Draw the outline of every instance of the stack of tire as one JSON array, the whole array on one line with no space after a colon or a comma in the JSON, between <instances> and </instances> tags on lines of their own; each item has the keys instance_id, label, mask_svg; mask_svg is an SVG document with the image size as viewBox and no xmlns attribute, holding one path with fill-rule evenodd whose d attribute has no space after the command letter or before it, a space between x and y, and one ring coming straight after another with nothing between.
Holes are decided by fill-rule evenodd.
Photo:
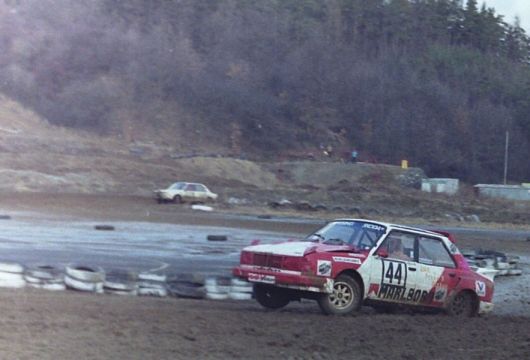
<instances>
[{"instance_id":1,"label":"stack of tire","mask_svg":"<svg viewBox=\"0 0 530 360\"><path fill-rule=\"evenodd\" d=\"M472 250L474 251L464 252L463 254L470 265L475 266L479 268L490 269L495 272L495 276L512 275L521 275L522 271L519 267L519 257L515 256L508 256L505 254L500 252L488 250Z\"/></svg>"},{"instance_id":2,"label":"stack of tire","mask_svg":"<svg viewBox=\"0 0 530 360\"><path fill-rule=\"evenodd\" d=\"M39 265L35 266L31 266L25 269L24 275L24 279L29 287L49 290L56 291L60 291L65 290L64 276L58 269L52 266L46 265Z\"/></svg>"},{"instance_id":3,"label":"stack of tire","mask_svg":"<svg viewBox=\"0 0 530 360\"><path fill-rule=\"evenodd\" d=\"M522 269L519 268L519 263L520 259L519 256L509 256L507 257L508 267L508 275L522 275Z\"/></svg>"},{"instance_id":4,"label":"stack of tire","mask_svg":"<svg viewBox=\"0 0 530 360\"><path fill-rule=\"evenodd\" d=\"M66 288L78 291L94 293L103 293L104 291L105 273L103 269L99 267L71 264L66 267L64 280Z\"/></svg>"},{"instance_id":5,"label":"stack of tire","mask_svg":"<svg viewBox=\"0 0 530 360\"><path fill-rule=\"evenodd\" d=\"M166 284L167 276L164 274L159 274L148 272L138 273L137 294L141 296L147 296L166 297L168 293Z\"/></svg>"},{"instance_id":6,"label":"stack of tire","mask_svg":"<svg viewBox=\"0 0 530 360\"><path fill-rule=\"evenodd\" d=\"M105 277L104 286L103 284L104 293L108 294L123 295L128 295L133 296L137 295L137 274L131 271L123 270L119 270L117 269L106 272Z\"/></svg>"},{"instance_id":7,"label":"stack of tire","mask_svg":"<svg viewBox=\"0 0 530 360\"><path fill-rule=\"evenodd\" d=\"M171 278L171 279L167 281L167 287L169 295L174 297L194 299L203 299L205 296L205 288L204 284L205 280L203 275L198 274L181 274Z\"/></svg>"},{"instance_id":8,"label":"stack of tire","mask_svg":"<svg viewBox=\"0 0 530 360\"><path fill-rule=\"evenodd\" d=\"M229 296L231 280L229 277L207 277L205 281L204 287L206 292L205 297L211 300L224 300L229 299Z\"/></svg>"},{"instance_id":9,"label":"stack of tire","mask_svg":"<svg viewBox=\"0 0 530 360\"><path fill-rule=\"evenodd\" d=\"M230 288L229 294L229 298L233 300L251 300L253 295L253 284L243 280L236 278L232 278Z\"/></svg>"},{"instance_id":10,"label":"stack of tire","mask_svg":"<svg viewBox=\"0 0 530 360\"><path fill-rule=\"evenodd\" d=\"M17 263L0 263L0 287L9 288L21 288L25 287L26 283L24 279L24 267Z\"/></svg>"}]
</instances>

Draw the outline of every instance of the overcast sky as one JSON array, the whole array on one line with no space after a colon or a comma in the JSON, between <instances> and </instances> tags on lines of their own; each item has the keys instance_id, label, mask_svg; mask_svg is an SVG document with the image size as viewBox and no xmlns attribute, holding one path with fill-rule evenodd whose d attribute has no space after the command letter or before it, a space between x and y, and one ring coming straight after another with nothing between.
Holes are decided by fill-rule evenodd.
<instances>
[{"instance_id":1,"label":"overcast sky","mask_svg":"<svg viewBox=\"0 0 530 360\"><path fill-rule=\"evenodd\" d=\"M530 35L530 0L484 0L479 2L478 0L479 6L484 2L486 3L487 7L491 7L495 8L497 14L504 16L504 21L513 25L515 16L519 16L521 24L521 27L523 27L528 35Z\"/></svg>"}]
</instances>

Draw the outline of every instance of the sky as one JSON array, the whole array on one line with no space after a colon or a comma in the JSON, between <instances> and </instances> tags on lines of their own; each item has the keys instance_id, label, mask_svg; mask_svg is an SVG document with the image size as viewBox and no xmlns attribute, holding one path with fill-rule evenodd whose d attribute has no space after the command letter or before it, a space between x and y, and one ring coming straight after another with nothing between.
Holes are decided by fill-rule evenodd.
<instances>
[{"instance_id":1,"label":"sky","mask_svg":"<svg viewBox=\"0 0 530 360\"><path fill-rule=\"evenodd\" d=\"M530 35L530 0L485 0L481 1L477 1L480 7L484 1L487 7L491 7L495 8L497 14L504 16L504 21L513 25L515 16L519 16L521 24L521 27L525 29L527 35Z\"/></svg>"}]
</instances>

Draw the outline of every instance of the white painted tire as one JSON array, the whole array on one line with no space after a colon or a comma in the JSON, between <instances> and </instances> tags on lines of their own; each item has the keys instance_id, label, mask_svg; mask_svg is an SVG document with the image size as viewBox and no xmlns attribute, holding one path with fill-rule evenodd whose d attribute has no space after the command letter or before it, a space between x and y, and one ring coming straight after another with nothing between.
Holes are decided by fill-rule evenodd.
<instances>
[{"instance_id":1,"label":"white painted tire","mask_svg":"<svg viewBox=\"0 0 530 360\"><path fill-rule=\"evenodd\" d=\"M128 292L136 290L136 284L131 282L122 282L110 281L106 281L105 280L104 285L105 292L107 292L107 290L116 291L128 291Z\"/></svg>"},{"instance_id":2,"label":"white painted tire","mask_svg":"<svg viewBox=\"0 0 530 360\"><path fill-rule=\"evenodd\" d=\"M143 273L139 273L138 275L138 279L140 280L153 281L160 282L164 282L167 280L167 276L162 274L158 274L145 272Z\"/></svg>"},{"instance_id":3,"label":"white painted tire","mask_svg":"<svg viewBox=\"0 0 530 360\"><path fill-rule=\"evenodd\" d=\"M63 291L66 289L66 285L63 283L47 284L27 283L27 287L42 289L52 291Z\"/></svg>"},{"instance_id":4,"label":"white painted tire","mask_svg":"<svg viewBox=\"0 0 530 360\"><path fill-rule=\"evenodd\" d=\"M63 281L63 283L50 283L42 285L41 288L46 290L53 291L62 291L66 290L66 286Z\"/></svg>"},{"instance_id":5,"label":"white painted tire","mask_svg":"<svg viewBox=\"0 0 530 360\"><path fill-rule=\"evenodd\" d=\"M229 294L229 298L233 300L251 300L252 298L252 294L250 293L231 292L230 292Z\"/></svg>"},{"instance_id":6,"label":"white painted tire","mask_svg":"<svg viewBox=\"0 0 530 360\"><path fill-rule=\"evenodd\" d=\"M68 275L64 278L65 285L69 289L85 292L103 293L103 282L88 282L73 278Z\"/></svg>"},{"instance_id":7,"label":"white painted tire","mask_svg":"<svg viewBox=\"0 0 530 360\"><path fill-rule=\"evenodd\" d=\"M251 286L231 286L230 289L230 293L234 292L235 293L252 293L253 291L253 287Z\"/></svg>"},{"instance_id":8,"label":"white painted tire","mask_svg":"<svg viewBox=\"0 0 530 360\"><path fill-rule=\"evenodd\" d=\"M136 289L132 291L125 291L109 289L105 288L104 291L107 294L117 295L124 296L136 296L138 295L138 291Z\"/></svg>"},{"instance_id":9,"label":"white painted tire","mask_svg":"<svg viewBox=\"0 0 530 360\"><path fill-rule=\"evenodd\" d=\"M68 265L66 268L66 273L69 278L77 280L81 282L99 283L103 283L105 279L105 274L103 269L99 267L95 267L82 265Z\"/></svg>"},{"instance_id":10,"label":"white painted tire","mask_svg":"<svg viewBox=\"0 0 530 360\"><path fill-rule=\"evenodd\" d=\"M57 268L47 265L37 265L39 266L34 266L26 268L24 274L29 277L36 278L45 281L55 281L62 278L62 276Z\"/></svg>"},{"instance_id":11,"label":"white painted tire","mask_svg":"<svg viewBox=\"0 0 530 360\"><path fill-rule=\"evenodd\" d=\"M24 268L21 264L15 263L0 262L0 272L11 273L17 274L21 274L24 272Z\"/></svg>"},{"instance_id":12,"label":"white painted tire","mask_svg":"<svg viewBox=\"0 0 530 360\"><path fill-rule=\"evenodd\" d=\"M245 287L243 286L248 286L252 287L253 286L250 282L237 278L232 278L230 284L233 286L240 286Z\"/></svg>"},{"instance_id":13,"label":"white painted tire","mask_svg":"<svg viewBox=\"0 0 530 360\"><path fill-rule=\"evenodd\" d=\"M4 272L0 272L0 281L20 281L20 280L24 281L24 277L23 277L22 273L14 273Z\"/></svg>"},{"instance_id":14,"label":"white painted tire","mask_svg":"<svg viewBox=\"0 0 530 360\"><path fill-rule=\"evenodd\" d=\"M19 279L5 280L0 280L0 288L22 288L26 286L26 283L23 278Z\"/></svg>"},{"instance_id":15,"label":"white painted tire","mask_svg":"<svg viewBox=\"0 0 530 360\"><path fill-rule=\"evenodd\" d=\"M230 291L230 287L229 286L219 285L214 286L210 285L205 285L205 289L207 293L213 293L226 294Z\"/></svg>"},{"instance_id":16,"label":"white painted tire","mask_svg":"<svg viewBox=\"0 0 530 360\"><path fill-rule=\"evenodd\" d=\"M229 297L228 293L213 293L207 292L205 296L207 299L216 300L225 300L229 298Z\"/></svg>"}]
</instances>

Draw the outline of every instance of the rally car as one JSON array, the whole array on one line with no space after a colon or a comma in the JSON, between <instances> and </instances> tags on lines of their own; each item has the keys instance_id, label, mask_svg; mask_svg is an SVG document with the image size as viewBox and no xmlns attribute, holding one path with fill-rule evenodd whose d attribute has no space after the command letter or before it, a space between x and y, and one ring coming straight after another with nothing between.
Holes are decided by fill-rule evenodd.
<instances>
[{"instance_id":1,"label":"rally car","mask_svg":"<svg viewBox=\"0 0 530 360\"><path fill-rule=\"evenodd\" d=\"M358 310L363 304L379 309L389 309L405 305L443 309L451 315L470 316L493 311L494 279L472 270L454 243L454 239L449 233L422 230L417 228L360 219L338 219L327 224L301 241L292 241L276 244L257 244L244 248L240 256L240 265L233 269L233 274L254 284L254 297L265 308L277 309L286 306L290 301L304 298L315 299L325 314L345 315Z\"/></svg>"}]
</instances>

